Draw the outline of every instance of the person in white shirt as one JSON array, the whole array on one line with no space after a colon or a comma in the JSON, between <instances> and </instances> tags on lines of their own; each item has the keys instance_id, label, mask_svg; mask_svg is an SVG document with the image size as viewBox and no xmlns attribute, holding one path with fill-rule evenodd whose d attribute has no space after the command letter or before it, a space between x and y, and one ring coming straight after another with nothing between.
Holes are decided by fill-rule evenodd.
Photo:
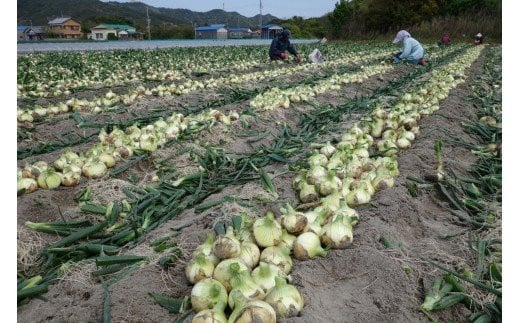
<instances>
[{"instance_id":1,"label":"person in white shirt","mask_svg":"<svg viewBox=\"0 0 520 323\"><path fill-rule=\"evenodd\" d=\"M415 39L411 37L410 33L405 30L400 30L397 34L394 40L393 39L393 44L403 43L403 50L395 55L394 63L398 63L402 61L407 62L413 64L425 65L424 54L424 49L422 45Z\"/></svg>"}]
</instances>

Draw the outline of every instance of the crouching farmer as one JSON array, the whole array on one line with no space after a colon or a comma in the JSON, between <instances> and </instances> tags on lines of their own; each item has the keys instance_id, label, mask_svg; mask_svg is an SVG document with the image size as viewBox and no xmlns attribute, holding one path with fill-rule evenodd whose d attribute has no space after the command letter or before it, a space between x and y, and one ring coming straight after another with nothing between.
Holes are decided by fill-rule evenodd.
<instances>
[{"instance_id":1,"label":"crouching farmer","mask_svg":"<svg viewBox=\"0 0 520 323\"><path fill-rule=\"evenodd\" d=\"M286 56L285 52L287 51L292 54L295 58L298 63L300 61L300 57L298 53L290 42L289 40L291 33L289 29L284 29L278 36L274 38L271 44L269 51L269 56L271 60L285 60Z\"/></svg>"},{"instance_id":2,"label":"crouching farmer","mask_svg":"<svg viewBox=\"0 0 520 323\"><path fill-rule=\"evenodd\" d=\"M424 55L424 51L423 47L416 39L412 38L410 34L405 30L400 30L397 34L394 40L393 39L393 44L403 43L403 50L395 55L394 63L398 63L404 61L413 64L425 65Z\"/></svg>"}]
</instances>

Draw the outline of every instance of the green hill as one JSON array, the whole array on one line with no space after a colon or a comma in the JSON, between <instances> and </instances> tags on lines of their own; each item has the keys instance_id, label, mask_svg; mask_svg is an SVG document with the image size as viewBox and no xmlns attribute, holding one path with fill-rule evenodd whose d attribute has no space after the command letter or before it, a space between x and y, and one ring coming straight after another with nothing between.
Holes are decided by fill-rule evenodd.
<instances>
[{"instance_id":1,"label":"green hill","mask_svg":"<svg viewBox=\"0 0 520 323\"><path fill-rule=\"evenodd\" d=\"M87 29L102 22L109 23L129 23L140 29L146 28L146 7L153 26L192 25L203 25L221 23L233 26L237 25L250 27L258 27L260 19L259 15L252 17L246 17L236 12L227 12L223 10L217 9L206 12L196 12L185 9L155 8L140 2L133 3L105 2L94 0L17 0L17 16L18 24L46 25L51 19L63 16L73 18L82 23L83 28ZM262 16L262 22L267 23L276 17L268 14Z\"/></svg>"}]
</instances>

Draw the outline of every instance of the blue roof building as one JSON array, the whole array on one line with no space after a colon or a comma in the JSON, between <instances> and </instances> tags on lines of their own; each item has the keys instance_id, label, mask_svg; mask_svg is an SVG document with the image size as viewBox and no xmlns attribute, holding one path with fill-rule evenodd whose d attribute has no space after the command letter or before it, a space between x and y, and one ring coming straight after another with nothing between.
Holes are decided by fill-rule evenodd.
<instances>
[{"instance_id":1,"label":"blue roof building","mask_svg":"<svg viewBox=\"0 0 520 323\"><path fill-rule=\"evenodd\" d=\"M228 31L225 25L219 24L214 25L195 27L195 37L198 39L227 39L228 37Z\"/></svg>"},{"instance_id":2,"label":"blue roof building","mask_svg":"<svg viewBox=\"0 0 520 323\"><path fill-rule=\"evenodd\" d=\"M268 24L263 26L262 27L261 34L261 38L264 39L272 39L276 37L278 33L282 31L283 29L283 27L279 25L275 24Z\"/></svg>"}]
</instances>

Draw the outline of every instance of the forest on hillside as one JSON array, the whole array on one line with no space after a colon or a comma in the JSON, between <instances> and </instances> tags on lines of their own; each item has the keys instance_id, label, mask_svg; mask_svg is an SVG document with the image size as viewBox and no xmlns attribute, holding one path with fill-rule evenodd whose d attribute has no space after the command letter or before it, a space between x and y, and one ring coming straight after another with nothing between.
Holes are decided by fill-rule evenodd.
<instances>
[{"instance_id":1,"label":"forest on hillside","mask_svg":"<svg viewBox=\"0 0 520 323\"><path fill-rule=\"evenodd\" d=\"M411 0L407 1L387 0L341 0L335 4L335 9L327 17L330 24L327 34L334 38L361 38L366 39L368 35L373 37L394 33L400 29L414 30L415 34L428 38L437 37L439 33L446 31L458 36L471 35L481 32L499 41L501 37L501 16L502 4L500 0Z\"/></svg>"}]
</instances>

